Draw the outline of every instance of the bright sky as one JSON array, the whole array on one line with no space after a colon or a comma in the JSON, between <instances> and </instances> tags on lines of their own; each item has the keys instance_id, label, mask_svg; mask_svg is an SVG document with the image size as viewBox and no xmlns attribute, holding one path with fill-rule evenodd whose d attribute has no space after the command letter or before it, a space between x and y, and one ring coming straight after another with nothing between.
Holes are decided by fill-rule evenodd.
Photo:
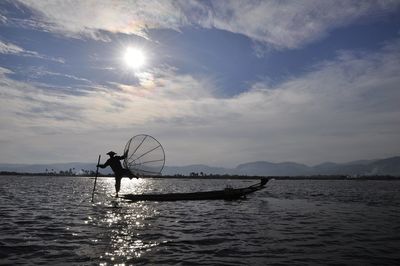
<instances>
[{"instance_id":1,"label":"bright sky","mask_svg":"<svg viewBox=\"0 0 400 266\"><path fill-rule=\"evenodd\" d=\"M327 161L342 162L361 159L372 159L400 155L400 1L361 0L245 1L149 1L58 1L22 0L0 2L0 163L96 162L98 154L104 154L110 150L122 152L125 144L132 136L145 133L154 136L162 143L166 152L167 165L204 164L229 167L246 162L263 160L272 162L293 161L312 165Z\"/></svg>"}]
</instances>

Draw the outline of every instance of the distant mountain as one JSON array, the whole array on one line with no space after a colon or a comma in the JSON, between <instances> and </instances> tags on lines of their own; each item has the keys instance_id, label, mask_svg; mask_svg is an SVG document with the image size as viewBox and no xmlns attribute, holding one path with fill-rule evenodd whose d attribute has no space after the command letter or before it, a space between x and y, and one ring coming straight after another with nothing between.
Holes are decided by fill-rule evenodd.
<instances>
[{"instance_id":1,"label":"distant mountain","mask_svg":"<svg viewBox=\"0 0 400 266\"><path fill-rule=\"evenodd\" d=\"M326 163L318 165L313 167L315 174L328 175L340 174L343 175L389 175L400 176L400 156L385 159L373 160L366 160L356 161L348 163L339 164L331 163Z\"/></svg>"},{"instance_id":2,"label":"distant mountain","mask_svg":"<svg viewBox=\"0 0 400 266\"><path fill-rule=\"evenodd\" d=\"M311 168L313 169L315 173L318 173L324 175L328 175L337 172L337 169L341 167L341 165L336 163L329 162L325 162L327 163L324 163L317 165Z\"/></svg>"},{"instance_id":3,"label":"distant mountain","mask_svg":"<svg viewBox=\"0 0 400 266\"><path fill-rule=\"evenodd\" d=\"M251 175L261 176L265 175L276 176L294 176L309 175L313 174L313 169L310 167L303 164L294 163L292 162L274 163L262 161L252 162L238 165L235 169L238 174Z\"/></svg>"},{"instance_id":4,"label":"distant mountain","mask_svg":"<svg viewBox=\"0 0 400 266\"><path fill-rule=\"evenodd\" d=\"M344 163L342 164L353 165L361 165L359 164L364 165L369 164L373 162L377 161L379 160L355 160L357 161L346 162L348 163Z\"/></svg>"},{"instance_id":5,"label":"distant mountain","mask_svg":"<svg viewBox=\"0 0 400 266\"><path fill-rule=\"evenodd\" d=\"M190 175L191 173L206 174L217 174L222 175L226 174L235 175L275 176L296 176L319 175L387 175L400 176L400 156L376 160L363 160L346 163L334 163L330 162L324 163L314 166L309 166L292 162L275 163L263 161L252 162L241 164L234 168L210 167L210 166L198 164L185 166L166 166L163 171L163 175ZM76 173L84 170L95 171L97 167L92 163L65 163L63 164L42 164L38 165L18 164L0 164L0 171L35 173L43 173L47 171L52 172L67 171L71 170ZM104 169L100 169L101 173L106 174L111 173L110 167Z\"/></svg>"},{"instance_id":6,"label":"distant mountain","mask_svg":"<svg viewBox=\"0 0 400 266\"><path fill-rule=\"evenodd\" d=\"M315 174L324 175L364 175L368 172L367 168L368 170L367 164L350 164L346 163L346 164L325 163L313 167L314 171Z\"/></svg>"},{"instance_id":7,"label":"distant mountain","mask_svg":"<svg viewBox=\"0 0 400 266\"><path fill-rule=\"evenodd\" d=\"M379 160L377 160L369 164L368 163L369 170L370 170L368 174L371 175L379 175L384 174L396 176L400 176L400 156L396 156L398 157L393 157L385 159Z\"/></svg>"},{"instance_id":8,"label":"distant mountain","mask_svg":"<svg viewBox=\"0 0 400 266\"><path fill-rule=\"evenodd\" d=\"M393 157L391 158L376 160L362 160L339 164L330 162L325 163L314 166L309 166L292 162L275 163L263 161L245 163L241 164L234 168L211 167L206 165L196 164L198 165L178 166L166 166L163 171L163 175L174 175L178 174L185 175L190 175L190 173L217 174L244 175L267 176L296 176L319 175L389 175L400 176L400 157Z\"/></svg>"}]
</instances>

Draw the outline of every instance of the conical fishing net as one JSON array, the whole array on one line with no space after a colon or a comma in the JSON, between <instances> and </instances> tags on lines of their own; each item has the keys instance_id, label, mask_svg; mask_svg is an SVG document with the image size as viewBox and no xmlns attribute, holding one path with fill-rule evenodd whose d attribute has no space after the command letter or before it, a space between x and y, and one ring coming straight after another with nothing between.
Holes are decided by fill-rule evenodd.
<instances>
[{"instance_id":1,"label":"conical fishing net","mask_svg":"<svg viewBox=\"0 0 400 266\"><path fill-rule=\"evenodd\" d=\"M129 169L132 173L138 176L155 175L159 175L164 167L165 161L165 155L164 150L162 146L156 139L151 136L142 134L133 137L126 143L124 154L126 154L126 157L124 161L125 168Z\"/></svg>"}]
</instances>

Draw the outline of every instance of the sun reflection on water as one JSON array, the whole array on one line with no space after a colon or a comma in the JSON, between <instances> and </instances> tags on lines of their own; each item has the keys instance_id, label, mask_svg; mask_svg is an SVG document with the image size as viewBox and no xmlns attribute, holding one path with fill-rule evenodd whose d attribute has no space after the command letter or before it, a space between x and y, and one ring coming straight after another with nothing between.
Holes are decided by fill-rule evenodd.
<instances>
[{"instance_id":1,"label":"sun reflection on water","mask_svg":"<svg viewBox=\"0 0 400 266\"><path fill-rule=\"evenodd\" d=\"M113 199L112 194L114 187L114 179L106 179L100 184L100 189L102 196L97 197L100 203L95 204L94 207L97 213L88 215L85 223L94 226L99 230L98 234L98 238L93 241L97 245L101 245L103 251L100 260L105 262L100 265L108 265L106 262L116 265L125 265L116 263L126 263L136 258L140 258L144 253L149 252L161 243L150 239L140 233L153 226L153 222L157 219L159 212L151 204L137 203L132 204L126 202L121 199ZM136 179L128 180L123 179L121 194L130 193L145 193L150 191L152 187L152 181L144 179Z\"/></svg>"},{"instance_id":2,"label":"sun reflection on water","mask_svg":"<svg viewBox=\"0 0 400 266\"><path fill-rule=\"evenodd\" d=\"M124 258L125 260L129 260L133 258L137 258L141 257L143 253L150 251L152 247L156 247L159 243L152 241L146 241L141 238L140 233L144 227L151 226L147 219L155 216L158 213L145 205L135 204L131 210L128 205L126 210L116 211L107 211L105 222L110 230L110 250L104 254L111 259L112 258Z\"/></svg>"}]
</instances>

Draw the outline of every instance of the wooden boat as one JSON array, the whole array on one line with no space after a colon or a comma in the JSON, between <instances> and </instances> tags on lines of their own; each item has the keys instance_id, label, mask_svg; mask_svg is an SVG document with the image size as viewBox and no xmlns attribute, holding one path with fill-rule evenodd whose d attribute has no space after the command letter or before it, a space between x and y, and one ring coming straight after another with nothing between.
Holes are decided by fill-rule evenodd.
<instances>
[{"instance_id":1,"label":"wooden boat","mask_svg":"<svg viewBox=\"0 0 400 266\"><path fill-rule=\"evenodd\" d=\"M239 188L235 189L231 188L227 188L223 190L209 191L202 192L182 193L155 194L128 194L121 196L125 199L131 201L172 201L195 200L235 200L239 199L244 198L249 194L264 188L266 184L269 180L268 178L261 178L261 182L244 188Z\"/></svg>"}]
</instances>

